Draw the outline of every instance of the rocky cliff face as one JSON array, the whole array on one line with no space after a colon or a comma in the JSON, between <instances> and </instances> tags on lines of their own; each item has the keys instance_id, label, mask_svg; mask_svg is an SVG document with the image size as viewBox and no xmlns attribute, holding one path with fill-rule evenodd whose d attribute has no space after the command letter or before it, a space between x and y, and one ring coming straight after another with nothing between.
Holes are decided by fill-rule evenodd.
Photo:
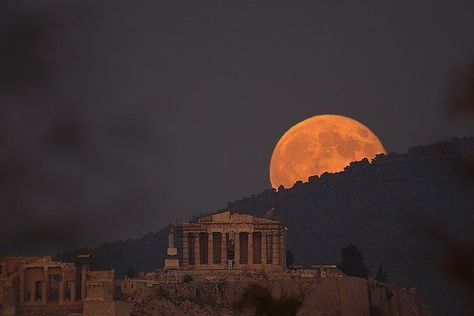
<instances>
[{"instance_id":1,"label":"rocky cliff face","mask_svg":"<svg viewBox=\"0 0 474 316\"><path fill-rule=\"evenodd\" d=\"M425 316L430 315L426 309L419 295L415 289L405 289L359 278L345 276L340 278L310 279L259 280L258 283L266 287L275 298L287 297L293 295L303 300L297 315L303 316L310 315L333 316L361 316L365 315L378 316ZM194 281L187 283L164 284L152 290L144 290L133 295L134 305L132 315L136 316L151 315L232 315L236 313L232 306L241 296L248 281L227 282L223 281L215 282L198 282ZM253 315L254 311L250 306L242 313L246 315Z\"/></svg>"}]
</instances>

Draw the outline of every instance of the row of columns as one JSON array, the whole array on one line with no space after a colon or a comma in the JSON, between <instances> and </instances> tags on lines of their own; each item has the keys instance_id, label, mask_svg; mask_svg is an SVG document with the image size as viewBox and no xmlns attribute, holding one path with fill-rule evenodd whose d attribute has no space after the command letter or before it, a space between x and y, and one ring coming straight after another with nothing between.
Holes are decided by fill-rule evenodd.
<instances>
[{"instance_id":1,"label":"row of columns","mask_svg":"<svg viewBox=\"0 0 474 316\"><path fill-rule=\"evenodd\" d=\"M43 280L38 282L41 282L41 304L46 304L48 301L48 289L50 286L49 282L49 278L48 267L43 267L44 273ZM19 278L19 303L26 303L25 296L25 273L28 268L21 268ZM61 304L65 302L64 297L65 274L65 270L62 268L61 275L61 281L59 282L58 297L58 303ZM35 303L37 294L37 285L36 280L29 282L29 303ZM76 289L75 282L69 282L70 294L70 301L76 301Z\"/></svg>"},{"instance_id":2,"label":"row of columns","mask_svg":"<svg viewBox=\"0 0 474 316\"><path fill-rule=\"evenodd\" d=\"M284 264L284 256L285 252L284 247L285 240L283 234L274 229L271 233L261 232L261 248L260 255L261 257L260 264L270 264L279 265ZM201 260L201 242L199 236L200 232L183 232L183 263L190 265L190 259L189 236L194 236L194 265L202 265ZM212 232L207 234L208 237L207 242L208 253L207 254L207 264L210 265L218 264L220 263L214 263L214 236ZM250 232L248 233L247 264L254 264L254 234ZM228 265L227 264L227 233L221 233L221 243L220 247L221 253L220 264ZM234 235L234 254L235 264L240 265L241 250L240 247L240 233L236 232ZM271 259L271 261L267 262L267 259Z\"/></svg>"}]
</instances>

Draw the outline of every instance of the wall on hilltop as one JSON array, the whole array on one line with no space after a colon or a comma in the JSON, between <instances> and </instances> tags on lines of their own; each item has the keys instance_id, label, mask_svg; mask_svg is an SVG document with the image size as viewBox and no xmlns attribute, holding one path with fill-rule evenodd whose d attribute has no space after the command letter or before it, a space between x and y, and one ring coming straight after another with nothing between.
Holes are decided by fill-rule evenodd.
<instances>
[{"instance_id":1,"label":"wall on hilltop","mask_svg":"<svg viewBox=\"0 0 474 316\"><path fill-rule=\"evenodd\" d=\"M268 288L274 298L278 299L284 296L294 295L304 298L298 316L359 316L363 315L384 316L429 316L416 290L410 290L353 277L343 277L341 278L309 279L288 279L261 281L258 282ZM132 312L133 316L146 315L166 315L175 314L198 315L233 315L232 305L240 296L248 281L226 282L222 280L218 282L195 282L163 285L153 291L147 290L136 293L133 298L135 305ZM246 310L247 313L252 314L252 310Z\"/></svg>"}]
</instances>

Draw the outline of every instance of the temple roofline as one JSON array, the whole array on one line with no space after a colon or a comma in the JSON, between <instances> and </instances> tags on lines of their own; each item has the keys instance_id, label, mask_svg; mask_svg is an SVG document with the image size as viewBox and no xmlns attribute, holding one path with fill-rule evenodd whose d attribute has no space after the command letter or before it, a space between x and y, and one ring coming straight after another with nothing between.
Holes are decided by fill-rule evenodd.
<instances>
[{"instance_id":1,"label":"temple roofline","mask_svg":"<svg viewBox=\"0 0 474 316\"><path fill-rule=\"evenodd\" d=\"M237 223L241 222L250 223L269 223L280 224L279 221L255 216L253 215L243 214L235 212L231 212L227 210L225 210L216 213L204 216L205 217L198 218L197 223L207 223L211 222L216 223Z\"/></svg>"}]
</instances>

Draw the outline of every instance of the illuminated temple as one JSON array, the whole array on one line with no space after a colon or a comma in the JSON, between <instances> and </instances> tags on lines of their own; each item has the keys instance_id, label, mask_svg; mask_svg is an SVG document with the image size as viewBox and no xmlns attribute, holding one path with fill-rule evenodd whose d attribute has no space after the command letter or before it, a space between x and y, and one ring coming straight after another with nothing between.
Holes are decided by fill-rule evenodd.
<instances>
[{"instance_id":1,"label":"illuminated temple","mask_svg":"<svg viewBox=\"0 0 474 316\"><path fill-rule=\"evenodd\" d=\"M194 222L183 223L177 227L176 232L179 241L176 249L174 243L174 233L172 227L169 235L167 257L165 261L165 268L192 270L217 269L246 269L281 270L286 267L286 251L287 229L281 222L255 216L235 213L225 211L200 218Z\"/></svg>"}]
</instances>

